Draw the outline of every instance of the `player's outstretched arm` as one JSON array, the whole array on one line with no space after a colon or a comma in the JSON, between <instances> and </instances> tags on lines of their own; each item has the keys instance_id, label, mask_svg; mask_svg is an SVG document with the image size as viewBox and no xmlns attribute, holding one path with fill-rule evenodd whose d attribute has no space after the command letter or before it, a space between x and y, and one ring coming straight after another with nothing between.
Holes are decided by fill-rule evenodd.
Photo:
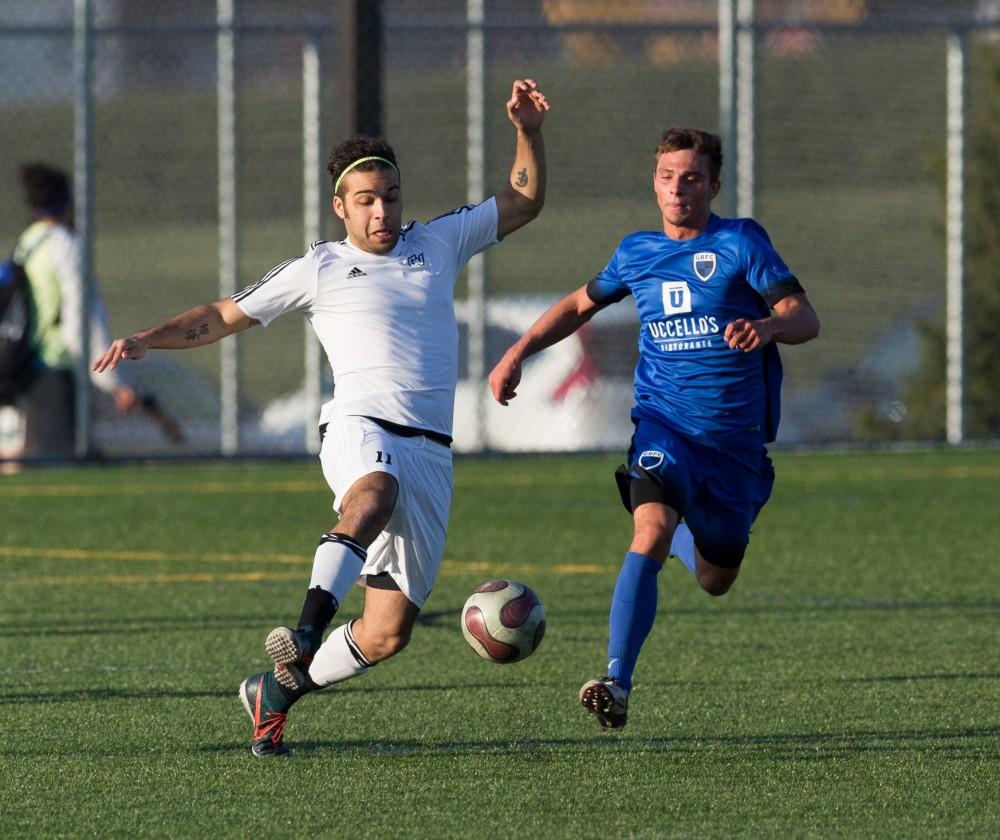
<instances>
[{"instance_id":1,"label":"player's outstretched arm","mask_svg":"<svg viewBox=\"0 0 1000 840\"><path fill-rule=\"evenodd\" d=\"M514 80L511 97L506 104L508 117L517 130L515 156L507 189L496 196L498 211L498 238L502 238L531 221L541 212L545 197L546 175L545 149L541 129L545 113L551 108L545 96L539 89L535 81L530 79Z\"/></svg>"},{"instance_id":2,"label":"player's outstretched arm","mask_svg":"<svg viewBox=\"0 0 1000 840\"><path fill-rule=\"evenodd\" d=\"M501 405L507 405L509 400L516 396L516 390L521 378L521 367L524 360L569 336L586 323L607 304L596 304L589 296L584 286L565 297L544 312L517 342L509 348L491 372L488 380L492 395Z\"/></svg>"},{"instance_id":3,"label":"player's outstretched arm","mask_svg":"<svg viewBox=\"0 0 1000 840\"><path fill-rule=\"evenodd\" d=\"M150 349L179 349L201 346L215 342L229 335L246 329L258 323L247 316L230 297L216 302L195 307L167 321L136 333L128 338L116 339L100 358L93 365L93 371L100 372L115 369L122 359L138 360Z\"/></svg>"},{"instance_id":4,"label":"player's outstretched arm","mask_svg":"<svg viewBox=\"0 0 1000 840\"><path fill-rule=\"evenodd\" d=\"M739 319L727 325L724 337L730 348L750 352L760 348L773 341L789 344L799 344L812 340L819 335L820 323L817 315L804 292L785 296L773 306L773 315L767 318L756 320Z\"/></svg>"}]
</instances>

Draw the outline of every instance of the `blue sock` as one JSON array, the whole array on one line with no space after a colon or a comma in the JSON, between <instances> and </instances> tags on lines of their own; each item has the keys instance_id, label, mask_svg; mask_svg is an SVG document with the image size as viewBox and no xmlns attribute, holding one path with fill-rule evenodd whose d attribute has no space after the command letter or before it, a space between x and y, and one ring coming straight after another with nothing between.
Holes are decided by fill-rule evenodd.
<instances>
[{"instance_id":1,"label":"blue sock","mask_svg":"<svg viewBox=\"0 0 1000 840\"><path fill-rule=\"evenodd\" d=\"M632 687L632 675L640 650L654 623L657 605L657 576L663 565L647 555L629 552L626 556L618 577L612 600L609 623L610 627L608 676L614 678L617 684L630 691Z\"/></svg>"}]
</instances>

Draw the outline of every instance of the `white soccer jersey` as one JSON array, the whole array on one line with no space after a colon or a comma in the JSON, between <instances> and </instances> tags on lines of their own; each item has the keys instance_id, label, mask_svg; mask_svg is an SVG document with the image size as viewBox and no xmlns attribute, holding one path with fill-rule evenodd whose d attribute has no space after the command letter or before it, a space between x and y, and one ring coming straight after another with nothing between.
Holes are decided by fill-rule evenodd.
<instances>
[{"instance_id":1,"label":"white soccer jersey","mask_svg":"<svg viewBox=\"0 0 1000 840\"><path fill-rule=\"evenodd\" d=\"M320 423L351 415L363 415L451 436L458 361L458 331L453 302L456 278L467 261L476 253L497 242L498 213L495 197L480 204L461 208L424 224L409 222L390 254L376 255L358 249L348 241L315 243L304 256L278 265L257 282L232 296L245 314L265 325L281 314L298 309L305 312L333 367L335 397L321 408Z\"/></svg>"}]
</instances>

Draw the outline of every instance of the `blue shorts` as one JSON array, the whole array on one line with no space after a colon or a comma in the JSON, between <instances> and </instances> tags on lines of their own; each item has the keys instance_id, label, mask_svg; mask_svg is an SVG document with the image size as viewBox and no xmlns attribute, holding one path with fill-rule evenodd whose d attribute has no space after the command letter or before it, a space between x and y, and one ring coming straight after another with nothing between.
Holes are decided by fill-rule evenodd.
<instances>
[{"instance_id":1,"label":"blue shorts","mask_svg":"<svg viewBox=\"0 0 1000 840\"><path fill-rule=\"evenodd\" d=\"M632 416L636 427L628 454L628 466L625 481L647 477L659 486L660 501L674 509L687 524L703 557L715 565L733 568L740 566L748 544L751 526L770 495L774 479L773 467L765 449L724 451L696 443L647 418Z\"/></svg>"}]
</instances>

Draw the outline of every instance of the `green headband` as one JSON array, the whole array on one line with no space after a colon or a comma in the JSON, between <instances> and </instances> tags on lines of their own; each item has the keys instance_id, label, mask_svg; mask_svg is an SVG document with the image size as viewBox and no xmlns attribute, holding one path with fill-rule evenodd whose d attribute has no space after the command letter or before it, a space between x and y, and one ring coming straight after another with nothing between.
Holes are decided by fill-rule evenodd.
<instances>
[{"instance_id":1,"label":"green headband","mask_svg":"<svg viewBox=\"0 0 1000 840\"><path fill-rule=\"evenodd\" d=\"M371 161L379 161L386 164L399 174L398 167L391 161L383 157L377 156L367 156L358 159L345 168L336 180L334 187L334 194L336 194L343 179L351 170L363 163Z\"/></svg>"}]
</instances>

